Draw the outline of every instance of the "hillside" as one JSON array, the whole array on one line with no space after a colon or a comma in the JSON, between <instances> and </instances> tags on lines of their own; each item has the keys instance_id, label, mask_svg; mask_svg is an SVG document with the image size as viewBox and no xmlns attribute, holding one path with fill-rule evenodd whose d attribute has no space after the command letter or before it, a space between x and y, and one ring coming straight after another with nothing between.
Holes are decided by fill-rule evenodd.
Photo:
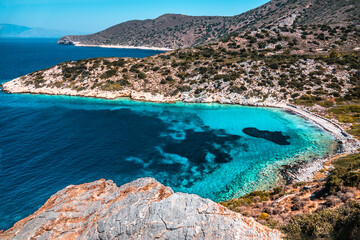
<instances>
[{"instance_id":1,"label":"hillside","mask_svg":"<svg viewBox=\"0 0 360 240\"><path fill-rule=\"evenodd\" d=\"M0 36L2 37L13 36L21 34L23 32L30 30L31 28L24 26L15 25L9 24L0 24Z\"/></svg>"},{"instance_id":2,"label":"hillside","mask_svg":"<svg viewBox=\"0 0 360 240\"><path fill-rule=\"evenodd\" d=\"M154 19L130 21L116 25L98 33L87 35L66 36L59 39L58 44L65 44L102 45L114 45L127 46L169 48L174 49L195 46L211 42L219 39L231 33L260 28L268 28L276 26L281 26L323 24L334 26L338 26L354 24L359 24L360 20L360 2L353 0L339 1L341 0L274 0L264 5L242 14L231 17L209 16L190 16L175 14L166 14Z\"/></svg>"},{"instance_id":3,"label":"hillside","mask_svg":"<svg viewBox=\"0 0 360 240\"><path fill-rule=\"evenodd\" d=\"M65 34L78 34L78 33L70 31L53 30L49 29L37 28L33 28L24 26L9 24L0 24L0 37L26 37L53 38L57 38L62 36Z\"/></svg>"},{"instance_id":4,"label":"hillside","mask_svg":"<svg viewBox=\"0 0 360 240\"><path fill-rule=\"evenodd\" d=\"M249 104L266 105L266 100L276 102L296 100L303 96L311 96L320 99L357 96L359 83L359 60L360 30L353 26L332 28L328 26L316 27L284 27L269 31L264 29L242 34L235 34L218 42L190 49L181 49L142 59L124 58L101 58L62 63L46 70L38 71L4 84L4 90L9 92L60 93L67 95L79 95L112 98L125 96L140 100L163 101L222 102Z\"/></svg>"}]
</instances>

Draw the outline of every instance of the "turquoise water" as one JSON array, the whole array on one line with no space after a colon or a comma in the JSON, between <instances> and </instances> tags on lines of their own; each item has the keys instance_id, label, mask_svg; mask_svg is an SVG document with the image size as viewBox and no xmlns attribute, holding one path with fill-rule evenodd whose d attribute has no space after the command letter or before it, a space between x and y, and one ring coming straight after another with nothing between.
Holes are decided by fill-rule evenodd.
<instances>
[{"instance_id":1,"label":"turquoise water","mask_svg":"<svg viewBox=\"0 0 360 240\"><path fill-rule=\"evenodd\" d=\"M273 185L279 177L277 169L283 164L299 160L309 160L330 154L335 140L328 134L314 125L295 115L290 114L280 109L261 108L214 104L162 104L135 102L125 99L109 100L74 97L0 93L0 203L0 229L7 229L17 221L36 211L52 194L69 185L93 181L101 178L110 179L120 185L140 177L150 176L178 191L192 193L218 201L234 198L256 189L265 189ZM271 131L281 131L283 135L289 136L290 145L279 145L268 140L247 136L242 130L248 127ZM8 72L6 66L0 64L0 81L20 76L20 72ZM46 60L48 56L40 56L35 67L48 64ZM14 55L6 55L15 63L21 66Z\"/></svg>"}]
</instances>

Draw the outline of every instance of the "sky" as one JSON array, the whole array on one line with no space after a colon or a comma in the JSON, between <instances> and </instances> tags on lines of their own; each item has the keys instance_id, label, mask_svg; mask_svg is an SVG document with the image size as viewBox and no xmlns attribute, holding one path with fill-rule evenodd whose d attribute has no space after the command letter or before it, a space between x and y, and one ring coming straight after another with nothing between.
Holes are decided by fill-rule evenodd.
<instances>
[{"instance_id":1,"label":"sky","mask_svg":"<svg viewBox=\"0 0 360 240\"><path fill-rule=\"evenodd\" d=\"M224 0L220 1L210 0L183 0L179 1L163 0L0 0L0 23L5 23L21 25L31 27L37 27L49 29L75 31L85 33L94 33L119 23L130 20L138 19L138 20L154 18L166 13L175 13L198 16L208 15L231 16L236 15L257 7L269 1L267 0Z\"/></svg>"}]
</instances>

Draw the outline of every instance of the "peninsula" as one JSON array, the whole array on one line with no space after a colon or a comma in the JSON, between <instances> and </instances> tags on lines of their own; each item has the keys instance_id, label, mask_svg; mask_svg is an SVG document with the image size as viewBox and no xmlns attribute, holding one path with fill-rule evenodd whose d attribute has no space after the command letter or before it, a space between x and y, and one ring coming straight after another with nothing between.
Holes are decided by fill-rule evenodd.
<instances>
[{"instance_id":1,"label":"peninsula","mask_svg":"<svg viewBox=\"0 0 360 240\"><path fill-rule=\"evenodd\" d=\"M359 50L359 29L352 24L346 27L316 26L295 26L283 27L276 26L272 28L233 34L217 42L193 48L179 49L142 59L128 58L100 58L61 63L53 67L26 75L3 84L3 91L11 93L27 93L92 97L111 99L125 97L140 101L167 102L174 102L178 101L204 103L217 102L227 104L236 104L256 106L282 107L300 114L313 121L334 134L337 139L343 143L344 152L354 152L358 145L357 140L345 133L344 129L357 129L356 118L349 122L347 117L333 115L339 107L359 101ZM292 107L289 103L304 105L308 110L298 107ZM330 116L330 122L323 119ZM357 114L351 110L349 114ZM311 114L309 110L318 115ZM346 39L342 37L346 33Z\"/></svg>"}]
</instances>

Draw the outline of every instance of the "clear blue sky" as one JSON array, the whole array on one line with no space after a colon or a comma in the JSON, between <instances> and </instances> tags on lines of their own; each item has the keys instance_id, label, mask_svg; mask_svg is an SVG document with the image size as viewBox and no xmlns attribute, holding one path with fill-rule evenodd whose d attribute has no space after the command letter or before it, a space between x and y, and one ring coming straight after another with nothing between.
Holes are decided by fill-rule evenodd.
<instances>
[{"instance_id":1,"label":"clear blue sky","mask_svg":"<svg viewBox=\"0 0 360 240\"><path fill-rule=\"evenodd\" d=\"M78 31L91 33L99 31L116 24L129 20L155 18L165 13L178 13L190 15L217 15L230 16L239 14L259 6L270 0L224 0L220 1L210 0L183 0L179 1L163 0L0 0L0 23L6 23L51 29Z\"/></svg>"}]
</instances>

